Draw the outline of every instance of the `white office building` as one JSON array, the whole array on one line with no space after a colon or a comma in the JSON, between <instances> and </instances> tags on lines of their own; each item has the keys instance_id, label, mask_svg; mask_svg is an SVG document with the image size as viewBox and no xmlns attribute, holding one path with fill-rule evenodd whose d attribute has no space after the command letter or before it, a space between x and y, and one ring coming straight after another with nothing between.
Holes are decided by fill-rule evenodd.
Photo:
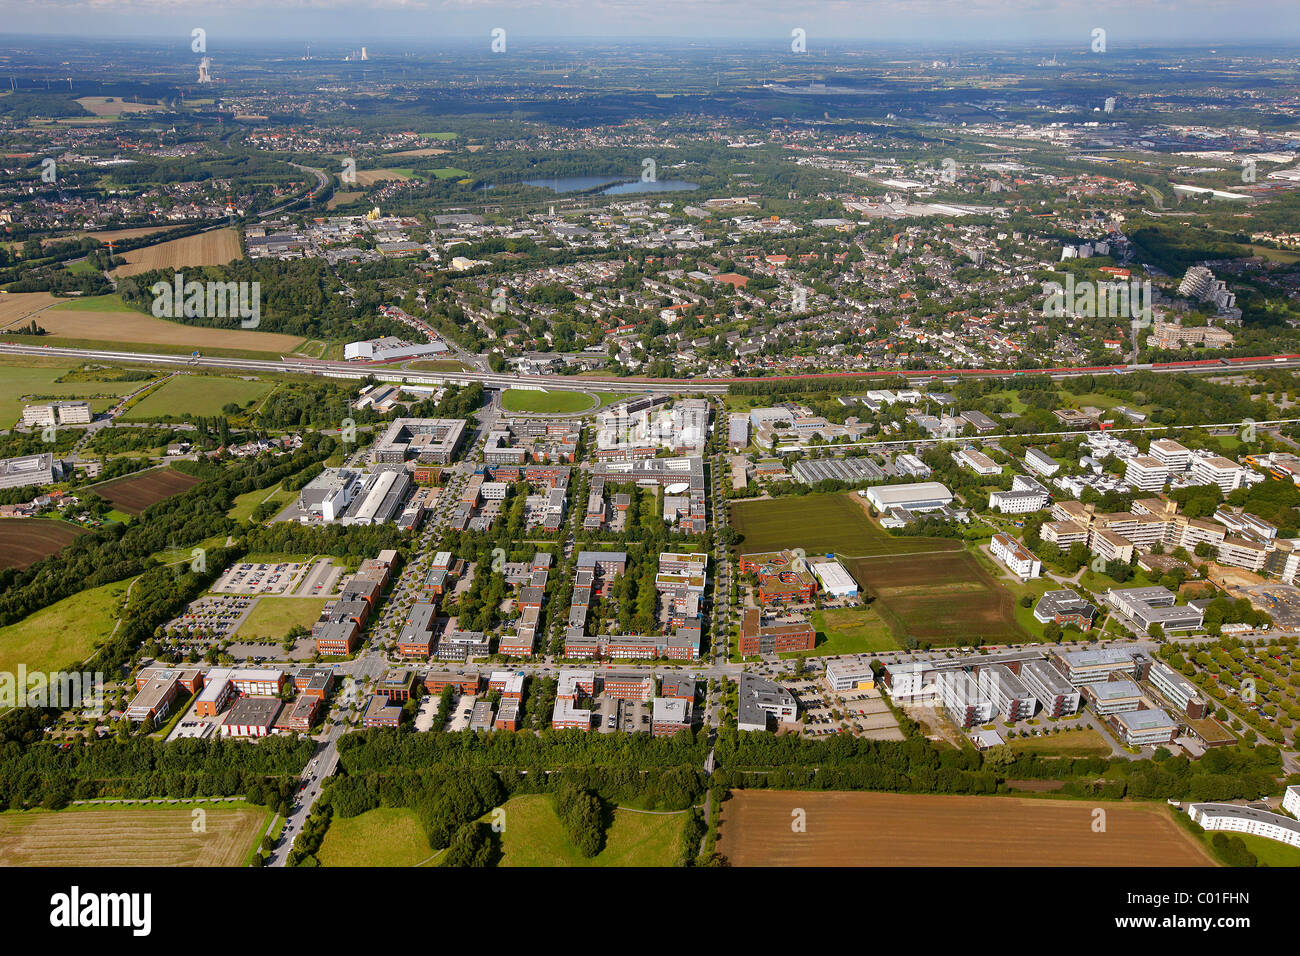
<instances>
[{"instance_id":1,"label":"white office building","mask_svg":"<svg viewBox=\"0 0 1300 956\"><path fill-rule=\"evenodd\" d=\"M917 482L876 486L866 489L866 498L877 511L883 512L896 507L915 512L923 512L937 509L951 504L953 500L952 492L940 482Z\"/></svg>"},{"instance_id":2,"label":"white office building","mask_svg":"<svg viewBox=\"0 0 1300 956\"><path fill-rule=\"evenodd\" d=\"M1001 466L983 453L973 448L964 448L953 453L954 460L959 464L982 476L995 476L1001 473Z\"/></svg>"},{"instance_id":3,"label":"white office building","mask_svg":"<svg viewBox=\"0 0 1300 956\"><path fill-rule=\"evenodd\" d=\"M1033 660L1022 663L1020 671L1020 680L1042 705L1044 712L1049 716L1059 717L1072 715L1078 711L1080 702L1080 692L1061 675L1054 667L1044 660Z\"/></svg>"},{"instance_id":4,"label":"white office building","mask_svg":"<svg viewBox=\"0 0 1300 956\"><path fill-rule=\"evenodd\" d=\"M1025 465L1031 470L1045 477L1050 477L1059 471L1060 465L1053 459L1039 449L1031 448L1026 453L1024 459Z\"/></svg>"},{"instance_id":5,"label":"white office building","mask_svg":"<svg viewBox=\"0 0 1300 956\"><path fill-rule=\"evenodd\" d=\"M1225 495L1242 486L1245 479L1245 469L1236 463L1219 456L1198 457L1193 461L1190 476L1192 484L1205 485L1213 484L1218 486Z\"/></svg>"},{"instance_id":6,"label":"white office building","mask_svg":"<svg viewBox=\"0 0 1300 956\"><path fill-rule=\"evenodd\" d=\"M978 673L977 682L981 693L992 701L999 713L1004 714L1007 720L1015 721L1032 717L1037 707L1037 699L1022 681L1007 667L1001 663L981 667Z\"/></svg>"},{"instance_id":7,"label":"white office building","mask_svg":"<svg viewBox=\"0 0 1300 956\"><path fill-rule=\"evenodd\" d=\"M840 599L856 597L858 593L858 583L838 561L832 560L825 560L817 563L810 563L810 569L817 578L824 592L833 598Z\"/></svg>"},{"instance_id":8,"label":"white office building","mask_svg":"<svg viewBox=\"0 0 1300 956\"><path fill-rule=\"evenodd\" d=\"M1023 580L1027 580L1041 576L1041 561L1018 541L1006 534L999 532L993 536L990 545L991 553L1015 574Z\"/></svg>"},{"instance_id":9,"label":"white office building","mask_svg":"<svg viewBox=\"0 0 1300 956\"><path fill-rule=\"evenodd\" d=\"M1205 803L1190 805L1189 814L1193 820L1207 830L1218 830L1238 832L1262 837L1300 848L1300 821L1278 814L1235 804Z\"/></svg>"},{"instance_id":10,"label":"white office building","mask_svg":"<svg viewBox=\"0 0 1300 956\"><path fill-rule=\"evenodd\" d=\"M1147 455L1140 455L1129 458L1126 463L1125 481L1132 487L1145 492L1160 492L1169 478L1169 467L1157 458Z\"/></svg>"},{"instance_id":11,"label":"white office building","mask_svg":"<svg viewBox=\"0 0 1300 956\"><path fill-rule=\"evenodd\" d=\"M1283 810L1300 819L1300 785L1293 785L1287 787L1284 793L1281 806Z\"/></svg>"},{"instance_id":12,"label":"white office building","mask_svg":"<svg viewBox=\"0 0 1300 956\"><path fill-rule=\"evenodd\" d=\"M935 676L935 684L938 695L951 717L959 726L966 728L991 721L996 713L995 704L982 691L976 678L964 670L939 671Z\"/></svg>"},{"instance_id":13,"label":"white office building","mask_svg":"<svg viewBox=\"0 0 1300 956\"><path fill-rule=\"evenodd\" d=\"M1162 438L1151 441L1148 452L1149 456L1164 464L1171 474L1181 474L1187 470L1191 462L1191 451L1178 442L1168 438Z\"/></svg>"}]
</instances>

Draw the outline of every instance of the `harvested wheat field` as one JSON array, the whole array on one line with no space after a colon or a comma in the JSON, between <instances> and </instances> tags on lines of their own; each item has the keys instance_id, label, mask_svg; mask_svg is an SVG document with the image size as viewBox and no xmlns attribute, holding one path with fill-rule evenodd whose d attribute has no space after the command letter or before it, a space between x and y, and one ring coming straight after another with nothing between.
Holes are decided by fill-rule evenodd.
<instances>
[{"instance_id":1,"label":"harvested wheat field","mask_svg":"<svg viewBox=\"0 0 1300 956\"><path fill-rule=\"evenodd\" d=\"M49 335L57 337L131 343L185 346L201 351L207 349L231 349L286 354L295 350L304 340L296 336L241 329L221 329L186 325L132 311L103 313L90 311L56 310L41 313L36 319Z\"/></svg>"},{"instance_id":2,"label":"harvested wheat field","mask_svg":"<svg viewBox=\"0 0 1300 956\"><path fill-rule=\"evenodd\" d=\"M126 113L152 112L163 108L157 104L126 101L119 98L109 97L80 97L74 101L96 116L115 116Z\"/></svg>"},{"instance_id":3,"label":"harvested wheat field","mask_svg":"<svg viewBox=\"0 0 1300 956\"><path fill-rule=\"evenodd\" d=\"M154 269L179 269L187 267L211 265L222 265L241 257L241 251L237 232L232 227L201 233L124 253L127 264L114 269L114 275L118 277L134 275Z\"/></svg>"},{"instance_id":4,"label":"harvested wheat field","mask_svg":"<svg viewBox=\"0 0 1300 956\"><path fill-rule=\"evenodd\" d=\"M0 330L16 323L24 325L36 314L55 305L67 303L69 299L56 297L46 292L38 292L20 293L11 292L0 295Z\"/></svg>"},{"instance_id":5,"label":"harvested wheat field","mask_svg":"<svg viewBox=\"0 0 1300 956\"><path fill-rule=\"evenodd\" d=\"M145 226L92 232L78 233L77 237L88 236L104 243L125 239L131 239L163 232L170 228L170 225L159 225L155 226Z\"/></svg>"},{"instance_id":6,"label":"harvested wheat field","mask_svg":"<svg viewBox=\"0 0 1300 956\"><path fill-rule=\"evenodd\" d=\"M205 809L204 832L194 832L193 810L185 807L172 809L109 809L13 812L0 815L0 866L241 866L265 825L267 812L249 809Z\"/></svg>"},{"instance_id":7,"label":"harvested wheat field","mask_svg":"<svg viewBox=\"0 0 1300 956\"><path fill-rule=\"evenodd\" d=\"M413 178L410 174L404 171L393 169L383 169L363 170L357 169L356 174L357 185L368 187L380 182L394 180L405 180Z\"/></svg>"},{"instance_id":8,"label":"harvested wheat field","mask_svg":"<svg viewBox=\"0 0 1300 956\"><path fill-rule=\"evenodd\" d=\"M719 849L734 866L1214 866L1207 851L1172 819L1170 807L1162 803L1104 803L1008 797L852 792L735 791L723 805ZM805 832L793 832L794 810L805 811ZM1105 810L1104 831L1095 830L1094 811Z\"/></svg>"},{"instance_id":9,"label":"harvested wheat field","mask_svg":"<svg viewBox=\"0 0 1300 956\"><path fill-rule=\"evenodd\" d=\"M337 207L352 202L365 195L362 191L340 191L333 194L328 202L326 206L327 210L332 210Z\"/></svg>"},{"instance_id":10,"label":"harvested wheat field","mask_svg":"<svg viewBox=\"0 0 1300 956\"><path fill-rule=\"evenodd\" d=\"M0 294L0 329L13 330L35 320L52 338L73 339L120 344L133 343L151 345L182 346L200 350L225 349L265 352L280 355L294 352L304 340L297 336L243 329L222 329L188 325L156 317L125 307L115 295L83 300L55 297L43 292Z\"/></svg>"}]
</instances>

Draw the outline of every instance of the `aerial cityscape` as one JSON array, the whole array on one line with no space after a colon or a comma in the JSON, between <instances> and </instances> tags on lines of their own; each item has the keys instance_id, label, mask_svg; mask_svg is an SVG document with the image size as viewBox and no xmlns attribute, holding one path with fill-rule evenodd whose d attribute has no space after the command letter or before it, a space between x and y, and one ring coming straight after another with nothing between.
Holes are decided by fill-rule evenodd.
<instances>
[{"instance_id":1,"label":"aerial cityscape","mask_svg":"<svg viewBox=\"0 0 1300 956\"><path fill-rule=\"evenodd\" d=\"M1300 867L1300 11L1287 4L1042 2L1013 24L1012 3L887 2L873 29L843 5L575 3L324 3L0 2L0 727L0 864L10 867L922 867ZM50 924L94 927L87 910L74 884ZM1220 898L1214 926L1251 926Z\"/></svg>"}]
</instances>

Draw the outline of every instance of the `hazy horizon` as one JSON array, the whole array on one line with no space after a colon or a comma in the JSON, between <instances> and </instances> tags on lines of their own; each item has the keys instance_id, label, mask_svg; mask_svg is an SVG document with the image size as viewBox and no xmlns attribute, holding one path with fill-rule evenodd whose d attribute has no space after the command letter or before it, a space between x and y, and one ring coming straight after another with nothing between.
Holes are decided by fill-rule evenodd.
<instances>
[{"instance_id":1,"label":"hazy horizon","mask_svg":"<svg viewBox=\"0 0 1300 956\"><path fill-rule=\"evenodd\" d=\"M331 42L421 45L422 33L429 43L484 40L498 27L519 39L765 41L788 46L792 29L805 30L809 52L846 43L980 45L1033 44L1087 50L1094 28L1105 29L1110 51L1174 45L1256 44L1283 45L1300 40L1300 4L1293 0L1261 0L1249 4L1211 0L957 0L827 0L790 4L775 0L417 0L229 0L218 5L201 0L0 0L4 35L93 39L187 37L193 27L204 27L210 39Z\"/></svg>"}]
</instances>

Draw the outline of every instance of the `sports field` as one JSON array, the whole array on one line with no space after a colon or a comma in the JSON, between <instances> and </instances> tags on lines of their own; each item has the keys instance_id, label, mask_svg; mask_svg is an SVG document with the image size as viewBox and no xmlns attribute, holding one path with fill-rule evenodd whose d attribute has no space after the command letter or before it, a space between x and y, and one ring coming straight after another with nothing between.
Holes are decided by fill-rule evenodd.
<instances>
[{"instance_id":1,"label":"sports field","mask_svg":"<svg viewBox=\"0 0 1300 956\"><path fill-rule=\"evenodd\" d=\"M191 808L143 809L73 809L56 812L35 811L0 813L0 866L186 866L213 867L241 865L269 821L264 810L204 808L203 832L195 832Z\"/></svg>"},{"instance_id":2,"label":"sports field","mask_svg":"<svg viewBox=\"0 0 1300 956\"><path fill-rule=\"evenodd\" d=\"M502 406L507 412L570 413L598 408L599 402L595 396L585 392L563 391L545 391L522 389L506 389L502 395Z\"/></svg>"},{"instance_id":3,"label":"sports field","mask_svg":"<svg viewBox=\"0 0 1300 956\"><path fill-rule=\"evenodd\" d=\"M157 269L179 269L196 266L223 265L241 257L238 233L232 227L200 233L123 253L128 263L115 269L113 274L119 278Z\"/></svg>"},{"instance_id":4,"label":"sports field","mask_svg":"<svg viewBox=\"0 0 1300 956\"><path fill-rule=\"evenodd\" d=\"M1098 867L1215 866L1207 850L1175 821L1165 803L1103 803L1104 819L1095 816L1096 802L1005 797L859 792L750 791L735 791L723 805L719 849L735 866L1093 866ZM793 832L794 810L804 810L804 832Z\"/></svg>"},{"instance_id":5,"label":"sports field","mask_svg":"<svg viewBox=\"0 0 1300 956\"><path fill-rule=\"evenodd\" d=\"M91 490L122 512L132 515L138 515L150 505L184 491L198 483L199 479L168 467L146 470L94 486Z\"/></svg>"},{"instance_id":6,"label":"sports field","mask_svg":"<svg viewBox=\"0 0 1300 956\"><path fill-rule=\"evenodd\" d=\"M914 554L887 558L865 558L846 562L846 566L899 641L910 637L918 642L938 645L953 644L964 638L995 644L1029 639L1015 620L1015 603L1011 592L997 584L972 555L961 550L950 553Z\"/></svg>"},{"instance_id":7,"label":"sports field","mask_svg":"<svg viewBox=\"0 0 1300 956\"><path fill-rule=\"evenodd\" d=\"M802 548L811 556L826 553L834 553L843 557L913 554L919 552L961 550L961 543L950 539L915 537L893 537L873 522L851 492L807 495L764 500L738 500L730 504L731 523L745 537L738 547L740 554Z\"/></svg>"},{"instance_id":8,"label":"sports field","mask_svg":"<svg viewBox=\"0 0 1300 956\"><path fill-rule=\"evenodd\" d=\"M0 297L0 328L10 330L26 326L33 320L48 333L38 339L19 339L37 344L68 345L66 340L101 343L107 348L119 348L128 343L174 346L200 350L217 349L240 350L278 355L291 353L303 343L301 337L253 330L208 328L161 319L127 307L115 294L82 299L55 298L45 293L10 293Z\"/></svg>"},{"instance_id":9,"label":"sports field","mask_svg":"<svg viewBox=\"0 0 1300 956\"><path fill-rule=\"evenodd\" d=\"M414 812L405 808L377 808L350 818L333 817L325 837L316 856L322 866L341 867L412 867L429 860L439 853L430 848L428 839Z\"/></svg>"},{"instance_id":10,"label":"sports field","mask_svg":"<svg viewBox=\"0 0 1300 956\"><path fill-rule=\"evenodd\" d=\"M60 550L85 531L81 527L57 519L37 518L7 518L0 520L0 568L26 568L47 556Z\"/></svg>"},{"instance_id":11,"label":"sports field","mask_svg":"<svg viewBox=\"0 0 1300 956\"><path fill-rule=\"evenodd\" d=\"M241 405L262 399L273 387L272 383L233 377L185 374L175 376L130 407L121 417L123 421L143 421L150 422L181 418L185 414L196 416L214 416L222 414L223 407L231 403Z\"/></svg>"},{"instance_id":12,"label":"sports field","mask_svg":"<svg viewBox=\"0 0 1300 956\"><path fill-rule=\"evenodd\" d=\"M327 599L322 598L268 597L259 597L256 604L242 623L236 633L236 638L241 641L282 639L295 624L310 628L319 618Z\"/></svg>"},{"instance_id":13,"label":"sports field","mask_svg":"<svg viewBox=\"0 0 1300 956\"><path fill-rule=\"evenodd\" d=\"M685 813L655 814L616 809L603 851L593 858L583 857L570 842L555 812L550 795L531 794L514 797L503 806L505 810L501 866L518 867L661 867L675 865Z\"/></svg>"}]
</instances>

